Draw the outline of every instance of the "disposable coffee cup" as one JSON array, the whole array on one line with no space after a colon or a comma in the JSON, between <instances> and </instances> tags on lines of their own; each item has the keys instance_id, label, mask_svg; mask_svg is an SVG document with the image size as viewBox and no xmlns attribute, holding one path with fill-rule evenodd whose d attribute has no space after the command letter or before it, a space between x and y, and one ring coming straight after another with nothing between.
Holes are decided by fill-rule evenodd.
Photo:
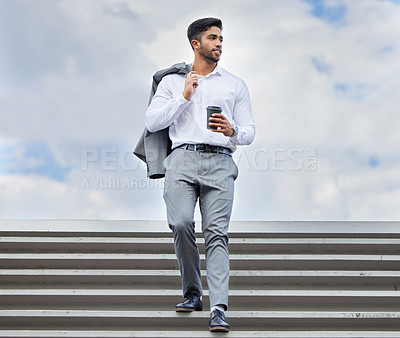
<instances>
[{"instance_id":1,"label":"disposable coffee cup","mask_svg":"<svg viewBox=\"0 0 400 338\"><path fill-rule=\"evenodd\" d=\"M205 109L207 109L207 129L211 129L215 130L218 128L215 126L211 126L209 125L210 121L210 117L212 117L212 114L216 113L220 113L222 112L222 108L218 106L209 106Z\"/></svg>"}]
</instances>

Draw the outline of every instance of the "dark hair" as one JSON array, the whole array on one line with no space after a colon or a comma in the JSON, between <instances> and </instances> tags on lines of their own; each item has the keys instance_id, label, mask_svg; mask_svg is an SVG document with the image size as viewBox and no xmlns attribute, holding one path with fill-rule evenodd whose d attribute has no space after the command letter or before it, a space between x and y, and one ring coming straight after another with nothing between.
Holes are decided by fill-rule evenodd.
<instances>
[{"instance_id":1,"label":"dark hair","mask_svg":"<svg viewBox=\"0 0 400 338\"><path fill-rule=\"evenodd\" d=\"M199 19L190 24L187 30L187 35L190 43L190 45L193 40L197 40L200 41L202 34L210 28L214 26L218 27L221 31L223 29L222 25L222 21L220 19L214 18L208 17L210 18L205 18Z\"/></svg>"}]
</instances>

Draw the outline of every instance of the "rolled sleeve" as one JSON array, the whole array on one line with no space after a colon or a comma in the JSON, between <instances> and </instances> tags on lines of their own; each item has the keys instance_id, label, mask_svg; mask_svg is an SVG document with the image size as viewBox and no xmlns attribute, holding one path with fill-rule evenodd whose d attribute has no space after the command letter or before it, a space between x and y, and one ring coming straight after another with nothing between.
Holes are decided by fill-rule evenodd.
<instances>
[{"instance_id":1,"label":"rolled sleeve","mask_svg":"<svg viewBox=\"0 0 400 338\"><path fill-rule=\"evenodd\" d=\"M249 91L245 83L242 81L234 106L233 117L235 123L238 127L239 131L237 135L231 138L231 142L235 145L247 145L252 143L255 137L255 125L252 110Z\"/></svg>"}]
</instances>

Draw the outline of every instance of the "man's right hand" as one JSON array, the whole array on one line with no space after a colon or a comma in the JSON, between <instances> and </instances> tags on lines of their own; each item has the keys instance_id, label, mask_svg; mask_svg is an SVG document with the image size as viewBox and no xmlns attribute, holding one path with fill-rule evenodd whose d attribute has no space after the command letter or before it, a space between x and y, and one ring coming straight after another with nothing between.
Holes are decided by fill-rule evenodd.
<instances>
[{"instance_id":1,"label":"man's right hand","mask_svg":"<svg viewBox=\"0 0 400 338\"><path fill-rule=\"evenodd\" d=\"M187 101L190 101L192 96L194 95L199 84L198 82L198 78L197 74L193 71L188 73L185 82L184 89L182 94Z\"/></svg>"}]
</instances>

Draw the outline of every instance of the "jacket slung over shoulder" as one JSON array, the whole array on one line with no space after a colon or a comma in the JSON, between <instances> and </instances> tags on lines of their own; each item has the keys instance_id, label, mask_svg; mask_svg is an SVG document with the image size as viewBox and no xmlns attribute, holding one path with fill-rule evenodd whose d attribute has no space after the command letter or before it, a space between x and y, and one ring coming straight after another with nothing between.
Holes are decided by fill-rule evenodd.
<instances>
[{"instance_id":1,"label":"jacket slung over shoulder","mask_svg":"<svg viewBox=\"0 0 400 338\"><path fill-rule=\"evenodd\" d=\"M168 128L152 133L145 128L133 152L136 156L145 162L147 167L147 177L151 179L157 179L165 177L165 171L163 167L163 163L165 159L171 152L172 143L169 137ZM164 76L175 73L182 74L186 74L192 70L192 65L182 62L156 72L153 76L152 86L149 101L149 105L152 99L152 98L156 92L158 85Z\"/></svg>"}]
</instances>

